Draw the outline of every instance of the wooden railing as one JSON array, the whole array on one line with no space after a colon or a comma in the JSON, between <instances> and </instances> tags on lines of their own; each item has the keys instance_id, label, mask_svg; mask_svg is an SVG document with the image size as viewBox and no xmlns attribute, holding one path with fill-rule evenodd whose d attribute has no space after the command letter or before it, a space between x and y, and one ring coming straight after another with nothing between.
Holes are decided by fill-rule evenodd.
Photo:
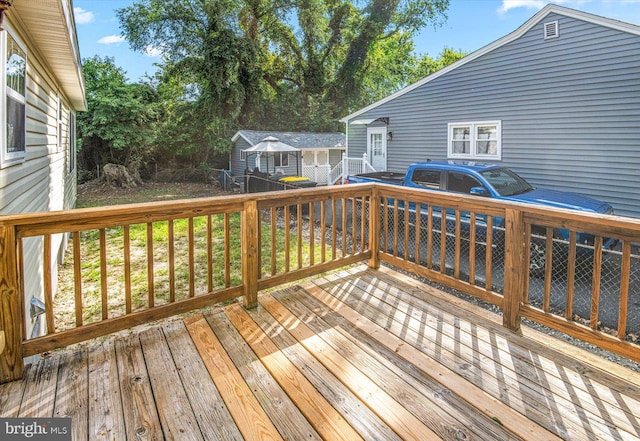
<instances>
[{"instance_id":1,"label":"wooden railing","mask_svg":"<svg viewBox=\"0 0 640 441\"><path fill-rule=\"evenodd\" d=\"M320 188L213 198L0 217L0 373L2 382L22 377L24 357L239 297L249 309L257 304L257 292L364 260L374 268L385 262L502 308L504 325L518 331L522 317L533 320L640 362L640 348L633 342L640 322L629 305L640 276L640 266L634 250L640 239L640 221L603 215L590 215L494 201L483 198L407 189L396 186L371 184ZM47 334L30 340L25 336L24 242L40 239L44 258L41 283L44 293ZM54 298L51 265L53 235L69 235L70 244L65 265L69 289ZM621 240L620 251L602 250L609 237ZM593 234L593 245L578 243L579 232ZM547 256L541 268L531 264L541 256ZM568 241L556 234L559 230L571 232ZM69 301L65 311L59 303L64 294Z\"/></svg>"},{"instance_id":2,"label":"wooden railing","mask_svg":"<svg viewBox=\"0 0 640 441\"><path fill-rule=\"evenodd\" d=\"M380 260L502 308L503 324L510 329L519 330L522 317L534 321L633 360L640 362L640 314L636 306L640 300L640 220L609 215L586 214L567 210L557 210L525 204L504 203L471 196L406 189L394 186L378 185L381 209Z\"/></svg>"}]
</instances>

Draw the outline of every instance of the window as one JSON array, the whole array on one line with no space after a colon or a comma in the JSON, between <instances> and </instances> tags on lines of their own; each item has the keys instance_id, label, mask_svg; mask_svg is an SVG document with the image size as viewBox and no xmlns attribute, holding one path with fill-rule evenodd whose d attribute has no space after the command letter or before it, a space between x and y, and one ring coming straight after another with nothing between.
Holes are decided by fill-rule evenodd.
<instances>
[{"instance_id":1,"label":"window","mask_svg":"<svg viewBox=\"0 0 640 441\"><path fill-rule=\"evenodd\" d=\"M422 170L418 169L413 172L412 178L412 182L417 185L426 188L436 189L440 189L441 175L441 171L437 170Z\"/></svg>"},{"instance_id":2,"label":"window","mask_svg":"<svg viewBox=\"0 0 640 441\"><path fill-rule=\"evenodd\" d=\"M491 121L489 122L459 123L450 123L448 126L448 157L452 158L473 159L486 159L501 160L501 121Z\"/></svg>"},{"instance_id":3,"label":"window","mask_svg":"<svg viewBox=\"0 0 640 441\"><path fill-rule=\"evenodd\" d=\"M456 172L448 172L447 187L449 191L469 194L472 187L481 187L482 185L477 179L471 176L464 173Z\"/></svg>"},{"instance_id":4,"label":"window","mask_svg":"<svg viewBox=\"0 0 640 441\"><path fill-rule=\"evenodd\" d=\"M287 167L289 164L289 160L288 156L290 156L286 153L277 153L273 155L274 167Z\"/></svg>"},{"instance_id":5,"label":"window","mask_svg":"<svg viewBox=\"0 0 640 441\"><path fill-rule=\"evenodd\" d=\"M2 51L4 55L2 59L2 70L6 76L3 83L2 104L5 111L1 122L2 126L2 163L4 164L20 160L26 155L26 52L8 31L8 27L0 36L2 40Z\"/></svg>"}]
</instances>

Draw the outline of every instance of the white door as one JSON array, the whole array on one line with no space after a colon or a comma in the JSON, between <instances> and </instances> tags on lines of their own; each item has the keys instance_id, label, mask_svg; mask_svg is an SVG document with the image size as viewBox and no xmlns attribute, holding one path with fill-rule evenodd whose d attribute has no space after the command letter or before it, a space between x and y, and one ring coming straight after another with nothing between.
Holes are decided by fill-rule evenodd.
<instances>
[{"instance_id":1,"label":"white door","mask_svg":"<svg viewBox=\"0 0 640 441\"><path fill-rule=\"evenodd\" d=\"M387 139L386 141L387 131L386 127L375 127L366 129L368 138L367 147L368 160L372 167L376 169L376 171L385 171L387 167L387 161L386 157L387 149Z\"/></svg>"}]
</instances>

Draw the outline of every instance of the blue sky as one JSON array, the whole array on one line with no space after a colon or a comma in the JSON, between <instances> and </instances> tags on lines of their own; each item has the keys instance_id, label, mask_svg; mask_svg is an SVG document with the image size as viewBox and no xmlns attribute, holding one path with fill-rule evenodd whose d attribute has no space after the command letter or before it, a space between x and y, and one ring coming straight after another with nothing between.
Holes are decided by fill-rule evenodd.
<instances>
[{"instance_id":1,"label":"blue sky","mask_svg":"<svg viewBox=\"0 0 640 441\"><path fill-rule=\"evenodd\" d=\"M430 27L423 30L416 41L416 52L436 57L445 47L468 52L472 52L496 40L518 28L548 2L541 0L451 0L447 21L443 26L436 28ZM74 7L81 57L86 58L96 55L114 57L116 65L126 70L129 80L135 81L147 74L155 72L154 63L160 62L159 54L151 48L144 54L133 52L122 36L114 10L133 4L134 0L74 0ZM614 19L640 25L640 0L557 0L552 3Z\"/></svg>"}]
</instances>

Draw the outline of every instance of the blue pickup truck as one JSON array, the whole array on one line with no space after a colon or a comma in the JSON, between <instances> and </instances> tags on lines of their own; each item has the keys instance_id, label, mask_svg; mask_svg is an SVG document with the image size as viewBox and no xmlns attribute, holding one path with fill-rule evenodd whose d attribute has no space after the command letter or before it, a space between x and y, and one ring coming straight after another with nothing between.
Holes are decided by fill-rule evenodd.
<instances>
[{"instance_id":1,"label":"blue pickup truck","mask_svg":"<svg viewBox=\"0 0 640 441\"><path fill-rule=\"evenodd\" d=\"M613 214L613 207L607 203L580 194L533 187L521 177L506 167L497 164L474 162L437 160L417 163L410 165L406 173L388 172L377 172L350 176L346 179L348 183L363 183L378 182L422 189L429 191L446 191L493 198L492 199L534 204L558 208L569 209L592 213ZM543 241L532 241L531 270L535 272L543 269L545 260ZM577 233L577 244L593 245L593 236L586 233ZM554 240L564 242L569 240L569 231L557 228L554 232ZM486 216L478 216L475 220L480 232L486 224ZM504 218L493 217L493 225L498 229L502 229ZM468 213L461 213L463 223L469 224ZM611 239L605 239L605 246L609 247L615 244ZM439 207L434 207L434 216L440 217ZM533 231L538 238L545 234L540 231ZM447 219L454 221L453 214L447 213ZM413 205L409 208L413 211Z\"/></svg>"}]
</instances>

